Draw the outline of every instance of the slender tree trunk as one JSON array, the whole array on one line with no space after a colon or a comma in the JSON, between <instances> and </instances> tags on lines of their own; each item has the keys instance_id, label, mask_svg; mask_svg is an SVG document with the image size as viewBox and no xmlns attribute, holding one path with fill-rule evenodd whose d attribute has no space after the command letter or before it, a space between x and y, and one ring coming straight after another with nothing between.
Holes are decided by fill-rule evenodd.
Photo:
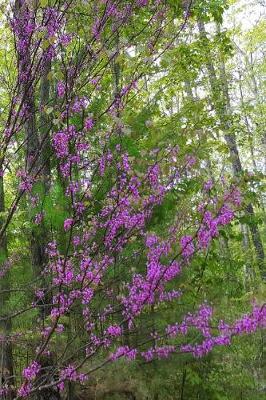
<instances>
[{"instance_id":1,"label":"slender tree trunk","mask_svg":"<svg viewBox=\"0 0 266 400\"><path fill-rule=\"evenodd\" d=\"M33 188L33 193L38 195L38 199L40 207L48 192L50 185L50 159L49 122L44 111L44 107L48 104L50 91L49 74L51 67L50 60L44 63L40 86L40 107L42 111L39 121L39 129L37 129L37 123L35 113L35 94L33 82L34 78L29 70L31 63L31 43L28 43L26 53L19 60L19 72L27 71L28 77L27 82L21 84L22 97L24 98L24 106L27 111L27 115L24 125L26 144L26 151L25 168L27 175L34 175L38 172ZM48 283L43 274L44 268L47 261L46 252L48 233L43 223L31 229L30 243L32 268L34 277L38 278L44 288L45 293L47 293ZM33 398L37 400L60 400L60 395L56 389L52 388L35 393ZM47 294L38 307L40 322L44 320L49 313L49 300L51 296ZM53 368L54 358L43 356L40 362L44 371L43 382L48 381L46 377ZM16 13L28 11L27 3L16 0Z\"/></svg>"},{"instance_id":2,"label":"slender tree trunk","mask_svg":"<svg viewBox=\"0 0 266 400\"><path fill-rule=\"evenodd\" d=\"M40 84L40 109L42 110L39 121L39 128L35 134L35 143L41 142L42 144L41 151L38 159L37 166L40 171L39 181L42 197L41 201L45 200L45 196L49 196L49 192L51 183L51 167L50 163L51 151L50 135L49 134L51 127L51 122L48 116L44 111L50 101L50 83L49 76L51 69L51 62L47 60L44 66ZM36 277L41 277L41 281L45 291L45 296L39 309L39 317L44 322L45 318L49 315L51 307L52 294L49 290L50 283L49 278L43 275L44 268L47 263L46 247L49 240L49 233L43 221L38 227L32 231L32 243L31 248L32 254L33 270ZM35 396L35 400L60 400L61 397L58 391L54 388L50 388L42 391ZM48 356L50 357L43 357L42 362L42 366L46 368L46 370L53 369L55 359L53 355Z\"/></svg>"},{"instance_id":3,"label":"slender tree trunk","mask_svg":"<svg viewBox=\"0 0 266 400\"><path fill-rule=\"evenodd\" d=\"M47 61L44 66L40 86L40 109L42 110L39 121L39 138L37 131L35 134L37 144L40 136L40 141L42 144L40 155L37 163L39 169L41 169L39 180L42 199L41 197L40 201L45 201L45 197L49 195L51 180L51 169L50 162L51 148L49 132L51 123L49 117L44 111L50 100L50 87L49 74L51 70L51 65L50 61ZM46 246L49 240L49 233L42 220L40 224L36 229L32 231L32 249L33 269L36 277L42 276L41 280L44 288L49 289L49 281L42 275L44 267L47 263ZM50 292L48 295L48 290L46 290L42 306L40 309L40 316L43 321L46 318L50 310L51 299L52 297Z\"/></svg>"},{"instance_id":4,"label":"slender tree trunk","mask_svg":"<svg viewBox=\"0 0 266 400\"><path fill-rule=\"evenodd\" d=\"M184 394L186 379L186 375L187 373L186 368L185 368L182 373L181 391L180 396L180 400L185 400Z\"/></svg>"},{"instance_id":5,"label":"slender tree trunk","mask_svg":"<svg viewBox=\"0 0 266 400\"><path fill-rule=\"evenodd\" d=\"M40 162L40 143L38 133L36 128L35 107L33 80L31 69L31 45L30 41L25 45L26 49L23 55L19 55L18 66L19 70L19 74L26 74L27 78L26 82L21 82L21 94L24 101L23 108L26 112L24 125L26 146L25 151L25 170L28 176L32 176L38 169ZM32 231L31 244L31 254L33 271L36 275L40 273L40 267L42 264L42 259L43 255L41 250L38 245L38 240ZM27 3L19 0L16 0L15 8L15 12L23 18L24 13L29 13Z\"/></svg>"},{"instance_id":6,"label":"slender tree trunk","mask_svg":"<svg viewBox=\"0 0 266 400\"><path fill-rule=\"evenodd\" d=\"M117 31L116 36L116 58L115 56L111 65L113 77L113 96L114 100L119 99L121 88L121 65L117 59L119 55L119 47L120 43L119 34ZM115 289L118 296L120 292L120 269L118 265L114 265L114 280L118 282ZM122 322L123 326L123 341L125 345L130 345L129 339L129 335L128 326L127 322ZM118 121L116 126L116 130L119 136L121 133L121 127ZM120 116L119 105L118 101L118 106L115 113L117 118L121 117ZM124 319L122 315L120 315L121 322Z\"/></svg>"},{"instance_id":7,"label":"slender tree trunk","mask_svg":"<svg viewBox=\"0 0 266 400\"><path fill-rule=\"evenodd\" d=\"M241 105L243 114L244 114L244 120L248 135L248 140L251 157L252 162L254 170L257 171L257 167L255 157L254 150L254 146L252 133L250 125L246 111L244 107L244 99L242 86L241 79L241 75L239 72L239 89Z\"/></svg>"},{"instance_id":8,"label":"slender tree trunk","mask_svg":"<svg viewBox=\"0 0 266 400\"><path fill-rule=\"evenodd\" d=\"M264 155L264 171L266 174L266 137L265 120L265 116L262 110L264 109L260 106L264 106L264 99L261 95L260 91L259 90L259 84L257 81L254 69L253 56L251 52L250 56L250 60L249 60L247 55L245 55L245 59L248 70L248 74L250 78L251 82L251 86L253 87L253 91L256 99L256 101L260 107L258 109L261 120L259 124L258 125L262 133L261 143L262 145L263 150L262 154Z\"/></svg>"},{"instance_id":9,"label":"slender tree trunk","mask_svg":"<svg viewBox=\"0 0 266 400\"><path fill-rule=\"evenodd\" d=\"M7 317L9 312L8 307L7 309L10 296L10 290L8 266L8 252L6 235L4 234L0 240L0 313L0 333L1 337L0 342L0 390L7 390L7 394L2 399L10 400L15 397L13 389L14 385L14 373L12 349L11 335L12 329L12 324L11 319ZM3 171L1 167L0 176L0 225L2 222L2 214L5 210L5 201L4 190Z\"/></svg>"}]
</instances>

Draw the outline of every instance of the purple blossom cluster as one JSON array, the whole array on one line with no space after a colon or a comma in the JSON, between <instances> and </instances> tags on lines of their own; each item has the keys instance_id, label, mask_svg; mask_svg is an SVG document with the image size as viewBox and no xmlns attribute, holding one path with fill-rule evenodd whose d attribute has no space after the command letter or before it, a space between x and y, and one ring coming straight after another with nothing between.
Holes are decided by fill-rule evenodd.
<instances>
[{"instance_id":1,"label":"purple blossom cluster","mask_svg":"<svg viewBox=\"0 0 266 400\"><path fill-rule=\"evenodd\" d=\"M122 328L120 326L114 325L113 326L109 326L106 331L108 335L112 336L113 337L117 337L121 336L122 332Z\"/></svg>"},{"instance_id":2,"label":"purple blossom cluster","mask_svg":"<svg viewBox=\"0 0 266 400\"><path fill-rule=\"evenodd\" d=\"M218 215L214 216L211 211L205 211L203 214L203 221L197 234L198 246L201 249L206 249L209 245L212 239L218 236L218 232L219 227L224 226L230 223L234 218L234 212L228 202L225 202L223 206L219 209Z\"/></svg>"},{"instance_id":3,"label":"purple blossom cluster","mask_svg":"<svg viewBox=\"0 0 266 400\"><path fill-rule=\"evenodd\" d=\"M20 185L19 183L19 188L23 191L27 192L31 192L33 186L34 180L34 179L31 175L27 174L27 172L23 170L19 170L17 173L17 175L21 180Z\"/></svg>"},{"instance_id":4,"label":"purple blossom cluster","mask_svg":"<svg viewBox=\"0 0 266 400\"><path fill-rule=\"evenodd\" d=\"M70 364L65 368L60 371L60 377L63 381L67 380L75 382L80 381L78 382L84 383L87 379L87 378L86 374L80 373L77 372L77 367L74 367L76 366Z\"/></svg>"},{"instance_id":5,"label":"purple blossom cluster","mask_svg":"<svg viewBox=\"0 0 266 400\"><path fill-rule=\"evenodd\" d=\"M190 344L185 345L181 346L180 351L192 353L194 357L201 357L209 353L216 346L225 346L230 345L232 340L233 336L238 336L240 335L253 333L259 329L264 329L266 326L266 307L264 306L261 307L255 304L251 313L245 315L231 325L227 325L221 320L218 327L219 334L216 336L211 336L210 332L210 328L208 328L208 335L205 335L205 338L202 343L194 345Z\"/></svg>"},{"instance_id":6,"label":"purple blossom cluster","mask_svg":"<svg viewBox=\"0 0 266 400\"><path fill-rule=\"evenodd\" d=\"M64 82L60 81L57 84L57 93L58 97L62 98L62 96L63 98L66 92L66 87Z\"/></svg>"},{"instance_id":7,"label":"purple blossom cluster","mask_svg":"<svg viewBox=\"0 0 266 400\"><path fill-rule=\"evenodd\" d=\"M189 235L188 235L181 237L180 243L182 251L182 253L183 257L187 259L191 257L193 254L195 250L195 248L193 242L193 237Z\"/></svg>"},{"instance_id":8,"label":"purple blossom cluster","mask_svg":"<svg viewBox=\"0 0 266 400\"><path fill-rule=\"evenodd\" d=\"M18 395L23 398L27 398L30 394L32 389L32 385L33 384L29 383L24 382L20 388L18 390Z\"/></svg>"},{"instance_id":9,"label":"purple blossom cluster","mask_svg":"<svg viewBox=\"0 0 266 400\"><path fill-rule=\"evenodd\" d=\"M23 370L23 376L26 380L30 381L34 380L40 371L41 369L41 367L39 363L35 361L33 361L28 367Z\"/></svg>"},{"instance_id":10,"label":"purple blossom cluster","mask_svg":"<svg viewBox=\"0 0 266 400\"><path fill-rule=\"evenodd\" d=\"M190 328L198 329L202 333L204 340L199 344L186 344L179 346L166 344L162 345L157 345L144 351L140 352L136 349L129 348L128 346L118 347L116 351L109 356L113 362L119 358L124 357L128 359L132 359L132 355L134 360L138 354L147 362L157 359L168 358L171 354L178 353L190 353L195 357L203 357L211 351L217 346L227 346L231 344L233 336L254 333L257 329L262 329L266 327L266 307L262 306L254 305L251 313L244 316L231 325L227 325L221 320L218 327L218 335L212 335L213 330L211 325L212 319L212 310L210 306L203 304L195 315L189 314L185 317L182 323L168 326L166 330L166 336L154 338L159 341L166 340L165 338L173 338L179 335L186 336Z\"/></svg>"},{"instance_id":11,"label":"purple blossom cluster","mask_svg":"<svg viewBox=\"0 0 266 400\"><path fill-rule=\"evenodd\" d=\"M62 335L65 330L64 319L77 303L82 311L84 332L87 336L86 359L91 357L103 348L111 353L107 361L115 361L122 357L132 362L138 356L148 362L154 359L164 359L177 352L188 352L197 358L207 354L215 347L231 343L233 336L251 333L266 326L266 308L255 305L252 311L230 325L221 320L215 335L213 328L213 309L205 302L196 312L185 315L182 320L166 327L161 335L153 332L153 347L142 350L121 344L125 327L130 332L137 326L138 316L152 307L178 300L183 294L179 287L179 277L198 251L204 252L219 234L219 229L231 223L242 200L238 187L230 187L220 198L212 196L214 184L212 180L205 182L200 193L203 198L192 226L188 229L186 224L180 229L179 221L171 221L166 238L149 231L151 218L166 198L167 194L181 182L184 174L178 163L179 154L177 146L168 150L159 163L160 149L155 149L143 160L140 171L136 161L126 151L123 145L126 127L120 116L132 91L137 89L138 80L135 76L124 86L117 91L114 100L105 113L106 121L101 125L96 114L91 113L89 97L76 95L75 68L69 68L56 86L58 119L51 138L52 151L64 189L64 196L68 202L67 217L60 224L60 234L47 244L46 253L47 261L42 274L51 277L51 287L41 287L35 290L35 306L52 292L49 315L40 330L43 345L36 352L36 360L40 360L42 354L50 355L50 338L54 335ZM19 82L23 85L33 79L38 82L44 63L62 52L62 47L69 45L74 38L63 29L65 25L63 10L49 7L42 7L42 18L36 19L36 15L25 6L12 20L19 62ZM119 23L126 24L137 8L148 6L150 0L135 0L132 4L116 3L103 0L95 6L96 14L91 28L92 40L98 50L107 22L111 20L111 28L114 32ZM130 251L130 260L137 259L139 252L144 259L143 268L127 275L126 281L117 283L112 273L117 268L127 268L125 252L132 244L141 246L141 250ZM34 361L22 371L24 382L18 391L18 395L25 398L29 396L42 367L39 361ZM65 381L84 382L88 376L79 372L77 365L60 366L58 388L63 391ZM18 170L19 190L30 193L36 180L29 172ZM178 335L185 339L193 329L202 336L202 342L197 344L186 343L179 347L173 344ZM186 154L182 163L188 178L192 173L198 161L193 154ZM38 37L50 39L48 48L38 47L36 65L30 68L32 54L41 41ZM151 23L158 24L160 29L165 15L165 6L156 10ZM22 120L32 115L25 103L18 113ZM100 87L101 77L90 77L89 84L95 89ZM39 226L46 215L41 211L34 216L34 223ZM116 323L114 317L117 307L123 318L123 324ZM155 51L156 42L151 39L148 45L151 54ZM106 176L110 182L102 197L97 194L107 182ZM31 199L34 208L39 206L40 200L32 194ZM103 15L99 12L101 5L107 6ZM30 155L29 165L33 163L35 155ZM162 1L156 0L153 5L158 6ZM8 140L11 134L8 130L5 135ZM119 284L119 292L112 287ZM164 170L171 171L168 177ZM111 60L119 54L113 53ZM111 147L110 142L119 143ZM100 333L97 324L101 326Z\"/></svg>"}]
</instances>

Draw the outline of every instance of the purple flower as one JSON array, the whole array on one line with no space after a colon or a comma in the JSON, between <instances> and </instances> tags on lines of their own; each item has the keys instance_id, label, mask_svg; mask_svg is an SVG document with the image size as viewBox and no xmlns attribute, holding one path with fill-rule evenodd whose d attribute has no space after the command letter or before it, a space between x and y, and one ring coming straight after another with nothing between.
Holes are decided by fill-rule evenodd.
<instances>
[{"instance_id":1,"label":"purple flower","mask_svg":"<svg viewBox=\"0 0 266 400\"><path fill-rule=\"evenodd\" d=\"M31 391L32 387L33 386L29 383L24 383L18 390L18 395L21 397L27 398L29 395Z\"/></svg>"},{"instance_id":2,"label":"purple flower","mask_svg":"<svg viewBox=\"0 0 266 400\"><path fill-rule=\"evenodd\" d=\"M187 167L191 167L195 164L197 160L195 156L188 154L187 156L186 154L185 160L186 158Z\"/></svg>"},{"instance_id":3,"label":"purple flower","mask_svg":"<svg viewBox=\"0 0 266 400\"><path fill-rule=\"evenodd\" d=\"M148 351L144 352L141 353L141 355L145 360L147 362L151 361L154 357L154 353L153 349L149 349Z\"/></svg>"},{"instance_id":4,"label":"purple flower","mask_svg":"<svg viewBox=\"0 0 266 400\"><path fill-rule=\"evenodd\" d=\"M209 181L208 179L208 181L204 183L204 190L207 191L211 190L213 186L213 182L211 178Z\"/></svg>"},{"instance_id":5,"label":"purple flower","mask_svg":"<svg viewBox=\"0 0 266 400\"><path fill-rule=\"evenodd\" d=\"M218 218L218 220L221 225L225 225L230 223L233 219L234 217L234 213L228 206L224 205L221 210L220 214Z\"/></svg>"},{"instance_id":6,"label":"purple flower","mask_svg":"<svg viewBox=\"0 0 266 400\"><path fill-rule=\"evenodd\" d=\"M73 218L69 218L65 220L64 223L64 230L67 231L71 228L74 223L74 222Z\"/></svg>"},{"instance_id":7,"label":"purple flower","mask_svg":"<svg viewBox=\"0 0 266 400\"><path fill-rule=\"evenodd\" d=\"M88 131L92 129L94 125L94 121L93 118L90 117L85 120L84 128Z\"/></svg>"},{"instance_id":8,"label":"purple flower","mask_svg":"<svg viewBox=\"0 0 266 400\"><path fill-rule=\"evenodd\" d=\"M182 254L184 258L188 258L192 256L195 250L195 248L193 242L193 237L188 235L187 236L183 236L180 241L182 252Z\"/></svg>"},{"instance_id":9,"label":"purple flower","mask_svg":"<svg viewBox=\"0 0 266 400\"><path fill-rule=\"evenodd\" d=\"M41 213L36 214L34 218L34 223L37 225L39 225L43 219L43 212L39 212Z\"/></svg>"},{"instance_id":10,"label":"purple flower","mask_svg":"<svg viewBox=\"0 0 266 400\"><path fill-rule=\"evenodd\" d=\"M69 152L69 136L66 132L60 131L54 135L52 140L53 146L56 152L57 157L59 158L63 158L68 156Z\"/></svg>"},{"instance_id":11,"label":"purple flower","mask_svg":"<svg viewBox=\"0 0 266 400\"><path fill-rule=\"evenodd\" d=\"M114 326L109 326L107 329L107 334L114 337L120 336L122 334L122 330L121 327L120 327L116 325L112 325Z\"/></svg>"},{"instance_id":12,"label":"purple flower","mask_svg":"<svg viewBox=\"0 0 266 400\"><path fill-rule=\"evenodd\" d=\"M63 97L64 97L66 91L66 87L64 82L60 81L59 81L57 85L57 93L58 97L62 98Z\"/></svg>"},{"instance_id":13,"label":"purple flower","mask_svg":"<svg viewBox=\"0 0 266 400\"><path fill-rule=\"evenodd\" d=\"M199 248L207 248L211 240L210 232L207 230L203 228L201 228L198 233L197 239L198 237L198 242Z\"/></svg>"},{"instance_id":14,"label":"purple flower","mask_svg":"<svg viewBox=\"0 0 266 400\"><path fill-rule=\"evenodd\" d=\"M85 288L82 293L83 300L82 301L83 304L88 304L91 300L93 296L93 290L90 288Z\"/></svg>"},{"instance_id":15,"label":"purple flower","mask_svg":"<svg viewBox=\"0 0 266 400\"><path fill-rule=\"evenodd\" d=\"M40 364L37 362L35 361L23 370L23 377L28 380L30 381L35 379L39 372L41 368Z\"/></svg>"},{"instance_id":16,"label":"purple flower","mask_svg":"<svg viewBox=\"0 0 266 400\"><path fill-rule=\"evenodd\" d=\"M158 184L159 180L160 168L158 164L153 165L155 166L149 167L148 172L148 179L150 184L154 189Z\"/></svg>"},{"instance_id":17,"label":"purple flower","mask_svg":"<svg viewBox=\"0 0 266 400\"><path fill-rule=\"evenodd\" d=\"M87 375L80 373L77 372L77 368L73 365L69 364L66 368L61 370L60 373L60 378L64 380L66 380L83 383L87 378Z\"/></svg>"},{"instance_id":18,"label":"purple flower","mask_svg":"<svg viewBox=\"0 0 266 400\"><path fill-rule=\"evenodd\" d=\"M137 6L142 7L146 6L147 4L148 6L148 1L150 0L136 0L136 2Z\"/></svg>"},{"instance_id":19,"label":"purple flower","mask_svg":"<svg viewBox=\"0 0 266 400\"><path fill-rule=\"evenodd\" d=\"M64 46L66 46L71 43L72 37L70 34L63 34L60 38L60 43Z\"/></svg>"},{"instance_id":20,"label":"purple flower","mask_svg":"<svg viewBox=\"0 0 266 400\"><path fill-rule=\"evenodd\" d=\"M39 299L43 299L45 294L43 290L41 289L37 289L35 292L36 297Z\"/></svg>"},{"instance_id":21,"label":"purple flower","mask_svg":"<svg viewBox=\"0 0 266 400\"><path fill-rule=\"evenodd\" d=\"M150 235L148 235L146 239L146 246L150 248L156 245L158 241L158 237L156 235L152 234Z\"/></svg>"},{"instance_id":22,"label":"purple flower","mask_svg":"<svg viewBox=\"0 0 266 400\"><path fill-rule=\"evenodd\" d=\"M122 357L125 357L130 360L134 360L135 359L137 354L137 350L135 349L131 349L127 346L120 346L122 347L118 347L115 352L110 355L110 359L113 361L114 361Z\"/></svg>"}]
</instances>

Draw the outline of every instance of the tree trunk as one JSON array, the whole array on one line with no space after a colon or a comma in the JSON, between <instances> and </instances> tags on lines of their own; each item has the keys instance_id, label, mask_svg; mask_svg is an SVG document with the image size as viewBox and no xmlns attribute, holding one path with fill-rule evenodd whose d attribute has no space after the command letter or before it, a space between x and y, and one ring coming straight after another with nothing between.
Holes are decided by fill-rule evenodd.
<instances>
[{"instance_id":1,"label":"tree trunk","mask_svg":"<svg viewBox=\"0 0 266 400\"><path fill-rule=\"evenodd\" d=\"M182 373L181 391L180 396L180 400L184 400L185 399L184 396L184 392L186 380L186 372L187 374L186 368L185 368Z\"/></svg>"},{"instance_id":2,"label":"tree trunk","mask_svg":"<svg viewBox=\"0 0 266 400\"><path fill-rule=\"evenodd\" d=\"M49 74L51 70L51 62L47 61L44 66L40 87L40 108L42 111L40 115L39 124L40 141L42 145L39 157L37 163L39 169L41 169L39 180L41 191L43 198L39 199L41 203L49 193L51 181L51 168L50 164L51 148L49 132L51 123L48 116L44 111L50 100L50 87ZM37 229L32 231L32 242L31 246L32 252L32 260L33 270L36 278L41 275L42 277L41 281L44 288L49 289L49 281L42 275L43 269L47 262L47 256L45 251L49 238L49 234L42 220ZM49 295L47 289L40 310L40 317L43 321L47 317L50 311L51 297L52 299L51 292ZM37 132L35 134L35 140L38 144L39 139Z\"/></svg>"},{"instance_id":3,"label":"tree trunk","mask_svg":"<svg viewBox=\"0 0 266 400\"><path fill-rule=\"evenodd\" d=\"M50 126L49 121L45 112L45 107L49 101L50 90L49 75L51 68L51 63L43 58L44 62L41 79L40 88L40 102L41 116L38 122L39 126L37 130L35 111L35 105L34 76L27 70L31 64L31 43L29 42L24 55L19 60L19 72L27 71L28 78L27 82L21 84L22 97L24 100L24 106L27 111L27 115L24 124L26 144L26 149L25 169L28 176L37 175L34 183L32 192L39 196L38 200L41 205L50 188L50 145L49 134ZM46 249L48 238L48 232L42 221L38 226L32 228L30 240L31 259L33 274L35 278L39 278L40 284L45 292L45 296L38 305L39 316L40 322L44 322L50 311L51 295L48 291L49 285L47 278L43 274L44 268L47 262ZM50 357L47 361L44 356L40 362L43 368L44 373L42 377L43 383L53 380L54 357ZM56 389L52 388L51 389L39 391L34 395L34 399L39 400L60 400L60 395ZM16 0L16 13L22 13L28 10L27 3Z\"/></svg>"},{"instance_id":4,"label":"tree trunk","mask_svg":"<svg viewBox=\"0 0 266 400\"><path fill-rule=\"evenodd\" d=\"M239 87L240 99L241 103L242 111L244 114L244 122L247 130L248 136L248 140L251 157L252 162L254 170L257 171L257 167L255 157L254 150L254 146L252 133L250 125L246 111L244 107L245 106L244 101L243 91L242 87L241 78L242 78L240 72L239 75Z\"/></svg>"},{"instance_id":5,"label":"tree trunk","mask_svg":"<svg viewBox=\"0 0 266 400\"><path fill-rule=\"evenodd\" d=\"M14 383L13 359L12 350L11 333L12 329L11 320L8 316L8 304L10 296L9 274L8 267L8 252L6 235L4 234L0 240L0 333L1 337L0 344L0 390L7 390L7 392L2 399L9 400L15 397L13 391ZM0 176L0 225L2 222L2 214L5 210L5 199L4 192L3 171L1 167Z\"/></svg>"}]
</instances>

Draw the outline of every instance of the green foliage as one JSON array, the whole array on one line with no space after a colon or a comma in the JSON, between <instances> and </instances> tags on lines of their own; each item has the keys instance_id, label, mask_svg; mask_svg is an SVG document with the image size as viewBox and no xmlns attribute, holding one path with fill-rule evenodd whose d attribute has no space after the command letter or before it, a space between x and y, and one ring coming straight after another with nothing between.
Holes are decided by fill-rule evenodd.
<instances>
[{"instance_id":1,"label":"green foliage","mask_svg":"<svg viewBox=\"0 0 266 400\"><path fill-rule=\"evenodd\" d=\"M68 215L67 209L68 211L68 200L64 194L64 190L61 184L58 182L54 183L50 192L49 195L45 196L43 203L44 220L47 227L57 230L62 229L64 221Z\"/></svg>"},{"instance_id":2,"label":"green foliage","mask_svg":"<svg viewBox=\"0 0 266 400\"><path fill-rule=\"evenodd\" d=\"M102 115L88 135L94 175L90 199L84 200L89 219L99 213L108 193L116 179L113 167L108 167L100 180L94 168L102 151L102 137L110 131L110 150L120 143L141 178L149 164L151 151L155 148L159 148L159 156L167 160L162 163L162 179L166 179L169 174L167 147L176 145L180 148L175 162L182 176L154 210L146 228L164 238L174 220L180 224L179 231L193 229L198 219L196 206L204 182L213 178L217 195L223 192L222 177L239 186L243 195L243 202L233 224L221 230L219 239L215 240L207 251L198 252L181 275L169 284L169 289L182 289L183 296L170 304L165 302L152 309L148 307L137 323L135 333L127 339L133 346L137 339L148 340L147 326L153 326L159 331L168 324L181 320L185 313L195 311L195 305L208 299L214 307L217 325L220 319L233 320L249 308L251 300L257 299L261 303L265 302L265 290L256 275L257 261L250 228L257 227L265 245L265 173L263 149L265 137L265 83L263 79L266 70L265 53L265 21L260 21L246 33L235 30L212 29L216 24L221 25L230 1L214 0L197 0L192 2L186 29L154 65L144 62L150 55L147 49L148 36L144 28L150 16L144 8L140 11L134 29L142 33L135 39L132 26L121 29L120 44L132 37L133 56L123 48L115 59L120 69L120 87L126 86L136 71L142 74L137 90L126 105L122 116L111 117L106 110L114 96L114 74L112 65L106 65L115 45L114 41L107 45L95 69L85 71L78 77L76 91L90 99L89 111L93 117ZM138 360L130 364L122 360L94 374L85 389L92 392L95 399L123 400L127 398L126 389L138 400L263 400L262 339L259 333L251 337L235 338L230 348L218 348L209 356L201 360L182 354L175 354L169 359L144 364ZM32 322L41 317L31 306L37 284L31 254L31 242L33 237L57 238L63 251L68 244L68 236L63 230L64 220L69 217L71 199L65 196L65 181L58 175L56 158L52 157L52 185L47 192L43 183L35 183L32 194L38 196L39 202L36 207L32 206L29 196L25 196L19 204L7 231L8 251L0 249L0 265L10 258L11 267L7 282L14 288L1 313L7 309L15 315L12 331L22 335L23 340L13 347L16 368L23 368L39 336L39 331L32 329ZM117 280L116 290L121 295L133 272L140 273L146 270L146 251L143 237L133 236L106 276L105 285L111 280ZM86 343L81 307L77 305L60 322L64 324L66 330L51 341L51 351L64 350L65 343L71 343L65 351L67 360L70 353L75 354L75 362L79 362ZM4 23L0 25L0 31L8 45L0 47L1 107L0 123L3 127L7 117L6 111L16 79L13 42L7 27ZM25 150L17 154L17 148L23 144L25 132L21 130L9 156L12 160L5 173L5 211L1 212L0 219L6 219L17 193L19 180L14 171L24 168ZM89 12L91 2L77 2L73 16L69 18L67 29L69 33L80 33L80 48L90 32L93 20ZM173 20L157 45L162 49L172 28L177 30L189 1L166 0L172 11ZM244 170L236 177L232 176L232 162L225 138L227 134L234 135ZM54 97L44 111L53 121L52 134L60 125L60 112L54 107ZM54 93L57 80L64 79L64 72L56 60L49 78ZM196 169L185 173L182 169L186 153L197 156ZM69 60L81 57L78 49L71 44L63 51ZM87 78L103 74L101 89L96 90ZM81 130L84 122L84 115L73 115L69 121ZM206 37L200 37L197 27L198 21L205 22ZM91 305L93 313L107 301L101 298ZM194 343L202 339L192 328L188 336ZM45 220L39 225L34 224L34 217L42 211ZM246 214L245 207L251 203L256 211L254 215ZM94 360L95 364L102 361L105 350L100 350ZM210 77L210 64L217 76L213 86ZM121 137L111 134L121 124ZM225 94L227 84L230 101L226 106ZM113 321L121 323L122 316L118 312ZM112 27L108 25L102 37L107 37ZM96 366L87 360L83 369ZM87 172L74 170L74 174L78 177ZM40 97L38 84L36 90L36 105ZM179 251L179 238L177 234L175 251ZM183 339L179 337L172 342L180 345ZM49 1L41 0L41 7L46 7ZM99 230L97 239L102 239L104 232ZM49 318L40 323L52 323ZM52 43L44 42L44 49ZM24 348L23 341L31 344Z\"/></svg>"}]
</instances>

